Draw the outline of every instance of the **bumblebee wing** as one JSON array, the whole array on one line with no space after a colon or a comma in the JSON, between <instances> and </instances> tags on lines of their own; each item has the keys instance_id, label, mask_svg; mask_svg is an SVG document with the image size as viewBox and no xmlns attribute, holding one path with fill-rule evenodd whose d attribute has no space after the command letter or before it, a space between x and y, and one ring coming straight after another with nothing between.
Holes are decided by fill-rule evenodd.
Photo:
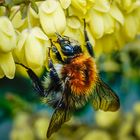
<instances>
[{"instance_id":1,"label":"bumblebee wing","mask_svg":"<svg viewBox=\"0 0 140 140\"><path fill-rule=\"evenodd\" d=\"M98 80L93 93L93 102L92 100L93 106L95 109L96 110L100 109L106 111L114 111L118 110L120 106L120 102L118 97L114 91L103 81L100 79L98 79Z\"/></svg>"},{"instance_id":2,"label":"bumblebee wing","mask_svg":"<svg viewBox=\"0 0 140 140\"><path fill-rule=\"evenodd\" d=\"M56 109L52 116L48 129L47 134L47 138L49 138L54 132L58 131L63 123L69 121L71 117L71 112L68 108L64 107L60 107Z\"/></svg>"}]
</instances>

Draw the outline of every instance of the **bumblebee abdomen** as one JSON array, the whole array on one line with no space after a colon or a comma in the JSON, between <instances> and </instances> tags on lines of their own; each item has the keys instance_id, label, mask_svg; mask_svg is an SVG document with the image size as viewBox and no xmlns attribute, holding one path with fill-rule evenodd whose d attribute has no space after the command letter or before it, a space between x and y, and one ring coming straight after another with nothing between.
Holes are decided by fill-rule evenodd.
<instances>
[{"instance_id":1,"label":"bumblebee abdomen","mask_svg":"<svg viewBox=\"0 0 140 140\"><path fill-rule=\"evenodd\" d=\"M72 94L79 95L88 95L92 92L94 87L96 83L97 77L97 71L95 63L92 57L87 56L83 54L80 55L72 59L70 63L65 65L64 66L62 69L62 75L63 79L67 78L68 76L68 84Z\"/></svg>"}]
</instances>

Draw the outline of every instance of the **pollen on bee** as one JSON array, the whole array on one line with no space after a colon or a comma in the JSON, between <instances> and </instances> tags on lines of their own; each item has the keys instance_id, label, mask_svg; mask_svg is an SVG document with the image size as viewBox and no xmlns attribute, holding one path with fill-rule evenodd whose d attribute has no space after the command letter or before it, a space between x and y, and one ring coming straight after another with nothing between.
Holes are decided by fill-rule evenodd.
<instances>
[{"instance_id":1,"label":"pollen on bee","mask_svg":"<svg viewBox=\"0 0 140 140\"><path fill-rule=\"evenodd\" d=\"M76 95L88 95L92 92L97 80L97 76L98 76L95 62L93 58L83 54L81 54L81 55L73 59L70 63L65 65L62 69L62 78L63 76L65 80L66 77L70 77L69 78L68 84L70 88L72 93Z\"/></svg>"}]
</instances>

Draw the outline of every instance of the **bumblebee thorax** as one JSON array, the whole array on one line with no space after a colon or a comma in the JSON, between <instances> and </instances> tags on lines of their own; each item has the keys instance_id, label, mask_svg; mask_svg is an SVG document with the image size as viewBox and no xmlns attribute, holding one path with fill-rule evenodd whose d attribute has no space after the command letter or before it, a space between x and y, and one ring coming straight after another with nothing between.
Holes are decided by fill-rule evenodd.
<instances>
[{"instance_id":1,"label":"bumblebee thorax","mask_svg":"<svg viewBox=\"0 0 140 140\"><path fill-rule=\"evenodd\" d=\"M62 78L64 81L68 76L69 81L68 82L69 87L72 93L76 95L89 95L92 91L96 83L97 77L97 71L94 59L91 57L84 54L82 54L78 56L73 58L70 62L70 63L64 65L61 72Z\"/></svg>"}]
</instances>

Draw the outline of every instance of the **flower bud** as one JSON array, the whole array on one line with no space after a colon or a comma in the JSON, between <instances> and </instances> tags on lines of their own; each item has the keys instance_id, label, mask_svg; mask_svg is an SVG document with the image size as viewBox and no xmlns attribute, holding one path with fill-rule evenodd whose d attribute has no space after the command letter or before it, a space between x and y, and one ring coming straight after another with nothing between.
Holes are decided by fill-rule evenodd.
<instances>
[{"instance_id":1,"label":"flower bud","mask_svg":"<svg viewBox=\"0 0 140 140\"><path fill-rule=\"evenodd\" d=\"M9 78L10 79L14 78L15 72L15 65L13 57L11 52L7 52L9 53L0 53L0 78L4 77L5 76Z\"/></svg>"},{"instance_id":2,"label":"flower bud","mask_svg":"<svg viewBox=\"0 0 140 140\"><path fill-rule=\"evenodd\" d=\"M51 36L55 34L53 33L59 32L57 33L62 33L64 30L66 26L66 21L64 12L61 6L58 1L54 0L49 0L42 2L42 3L39 8L39 16L41 24L41 25L43 29L46 34Z\"/></svg>"},{"instance_id":3,"label":"flower bud","mask_svg":"<svg viewBox=\"0 0 140 140\"><path fill-rule=\"evenodd\" d=\"M19 37L18 44L17 42L17 47L14 51L17 58L19 62L33 69L39 68L43 66L46 59L46 53L48 44L48 37L43 33L39 27L35 27L30 30L26 29L24 30L23 31Z\"/></svg>"},{"instance_id":4,"label":"flower bud","mask_svg":"<svg viewBox=\"0 0 140 140\"><path fill-rule=\"evenodd\" d=\"M87 7L87 2L84 0L85 1L81 0L71 0L71 5L81 14L86 14L87 10L86 5Z\"/></svg>"},{"instance_id":5,"label":"flower bud","mask_svg":"<svg viewBox=\"0 0 140 140\"><path fill-rule=\"evenodd\" d=\"M15 31L11 22L7 17L3 16L1 17L0 18L0 39L1 37L0 46L0 52L4 52L5 53L9 52L16 47L16 36Z\"/></svg>"},{"instance_id":6,"label":"flower bud","mask_svg":"<svg viewBox=\"0 0 140 140\"><path fill-rule=\"evenodd\" d=\"M62 9L67 9L70 5L71 4L71 0L60 0L61 6L64 8Z\"/></svg>"}]
</instances>

